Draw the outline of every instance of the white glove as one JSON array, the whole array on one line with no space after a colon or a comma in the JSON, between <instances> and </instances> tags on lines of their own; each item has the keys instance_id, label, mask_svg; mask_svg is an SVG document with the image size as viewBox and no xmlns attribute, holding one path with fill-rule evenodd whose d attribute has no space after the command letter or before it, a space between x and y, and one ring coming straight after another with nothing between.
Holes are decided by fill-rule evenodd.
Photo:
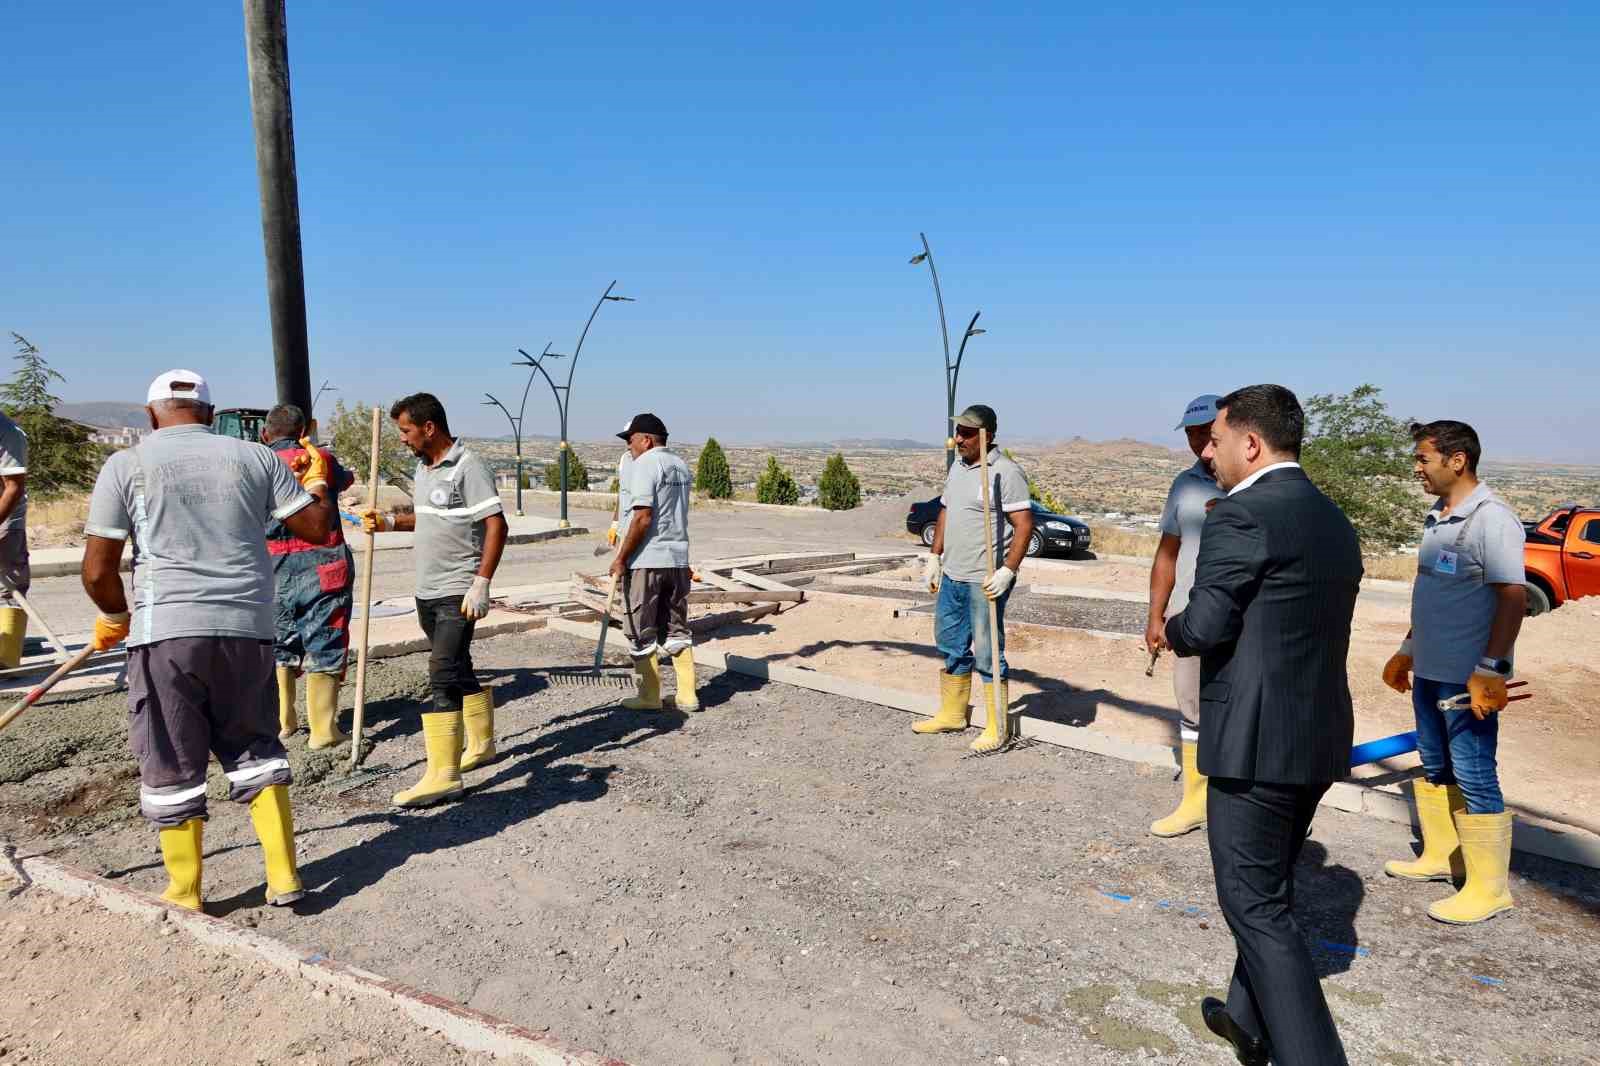
<instances>
[{"instance_id":1,"label":"white glove","mask_svg":"<svg viewBox=\"0 0 1600 1066\"><path fill-rule=\"evenodd\" d=\"M982 586L984 593L988 599L994 600L1004 595L1011 586L1015 578L1015 573L1007 566L1001 565Z\"/></svg>"},{"instance_id":2,"label":"white glove","mask_svg":"<svg viewBox=\"0 0 1600 1066\"><path fill-rule=\"evenodd\" d=\"M480 576L474 576L471 588L461 601L460 610L463 617L474 620L481 619L490 612L490 579Z\"/></svg>"},{"instance_id":3,"label":"white glove","mask_svg":"<svg viewBox=\"0 0 1600 1066\"><path fill-rule=\"evenodd\" d=\"M942 577L942 558L940 554L930 553L925 559L923 570L923 576L930 593L938 593Z\"/></svg>"}]
</instances>

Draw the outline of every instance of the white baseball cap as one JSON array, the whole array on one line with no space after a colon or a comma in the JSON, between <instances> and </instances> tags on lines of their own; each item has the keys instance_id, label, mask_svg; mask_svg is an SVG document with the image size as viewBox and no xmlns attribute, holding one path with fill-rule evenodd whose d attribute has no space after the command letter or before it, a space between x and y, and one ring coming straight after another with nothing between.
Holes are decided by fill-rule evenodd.
<instances>
[{"instance_id":1,"label":"white baseball cap","mask_svg":"<svg viewBox=\"0 0 1600 1066\"><path fill-rule=\"evenodd\" d=\"M172 369L158 376L151 384L147 393L147 404L165 400L191 400L208 406L212 403L208 384L197 372L185 369Z\"/></svg>"},{"instance_id":2,"label":"white baseball cap","mask_svg":"<svg viewBox=\"0 0 1600 1066\"><path fill-rule=\"evenodd\" d=\"M1195 398L1187 405L1179 424L1174 429L1180 429L1207 424L1215 420L1218 412L1217 404L1221 397L1215 394L1204 394Z\"/></svg>"}]
</instances>

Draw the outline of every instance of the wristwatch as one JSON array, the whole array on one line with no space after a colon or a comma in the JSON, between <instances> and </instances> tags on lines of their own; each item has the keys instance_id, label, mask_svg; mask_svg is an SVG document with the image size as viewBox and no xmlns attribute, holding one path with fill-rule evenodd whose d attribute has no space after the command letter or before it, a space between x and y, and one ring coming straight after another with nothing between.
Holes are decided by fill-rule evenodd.
<instances>
[{"instance_id":1,"label":"wristwatch","mask_svg":"<svg viewBox=\"0 0 1600 1066\"><path fill-rule=\"evenodd\" d=\"M1480 658L1478 665L1483 668L1504 676L1509 676L1514 665L1507 659L1496 659L1485 656Z\"/></svg>"}]
</instances>

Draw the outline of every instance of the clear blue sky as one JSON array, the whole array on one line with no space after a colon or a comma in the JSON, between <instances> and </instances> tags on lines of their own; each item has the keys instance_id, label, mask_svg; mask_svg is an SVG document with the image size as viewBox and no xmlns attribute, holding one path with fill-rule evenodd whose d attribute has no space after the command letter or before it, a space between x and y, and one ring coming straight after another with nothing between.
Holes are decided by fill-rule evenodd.
<instances>
[{"instance_id":1,"label":"clear blue sky","mask_svg":"<svg viewBox=\"0 0 1600 1066\"><path fill-rule=\"evenodd\" d=\"M420 387L439 392L467 434L506 431L480 394L520 395L513 348L570 350L594 299L611 278L638 303L607 305L590 336L574 387L574 436L594 438L648 407L682 439L940 438L944 393L927 271L907 265L923 229L933 242L954 331L978 308L989 332L971 345L960 398L997 407L1003 436L1134 436L1178 443L1170 427L1192 393L1275 379L1305 393L1379 383L1399 413L1472 420L1492 454L1600 462L1600 76L1600 6L1561 4L1166 5L1163 14L1128 14L1126 5L649 4L296 2L288 13L314 378L368 403ZM65 399L139 401L154 372L180 364L210 375L223 405L270 401L273 378L241 19L238 3L65 4L23 0L7 5L0 328L28 334L66 376ZM529 397L529 431L554 432L548 390Z\"/></svg>"}]
</instances>

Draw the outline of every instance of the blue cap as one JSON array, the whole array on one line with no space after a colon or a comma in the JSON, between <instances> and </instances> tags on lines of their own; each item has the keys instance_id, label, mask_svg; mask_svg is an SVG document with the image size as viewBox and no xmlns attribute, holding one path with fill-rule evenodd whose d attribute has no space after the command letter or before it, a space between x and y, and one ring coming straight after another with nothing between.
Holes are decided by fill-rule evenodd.
<instances>
[{"instance_id":1,"label":"blue cap","mask_svg":"<svg viewBox=\"0 0 1600 1066\"><path fill-rule=\"evenodd\" d=\"M1197 397L1188 404L1176 429L1184 429L1195 426L1204 425L1214 421L1217 415L1217 404L1221 397L1215 394L1204 394Z\"/></svg>"}]
</instances>

